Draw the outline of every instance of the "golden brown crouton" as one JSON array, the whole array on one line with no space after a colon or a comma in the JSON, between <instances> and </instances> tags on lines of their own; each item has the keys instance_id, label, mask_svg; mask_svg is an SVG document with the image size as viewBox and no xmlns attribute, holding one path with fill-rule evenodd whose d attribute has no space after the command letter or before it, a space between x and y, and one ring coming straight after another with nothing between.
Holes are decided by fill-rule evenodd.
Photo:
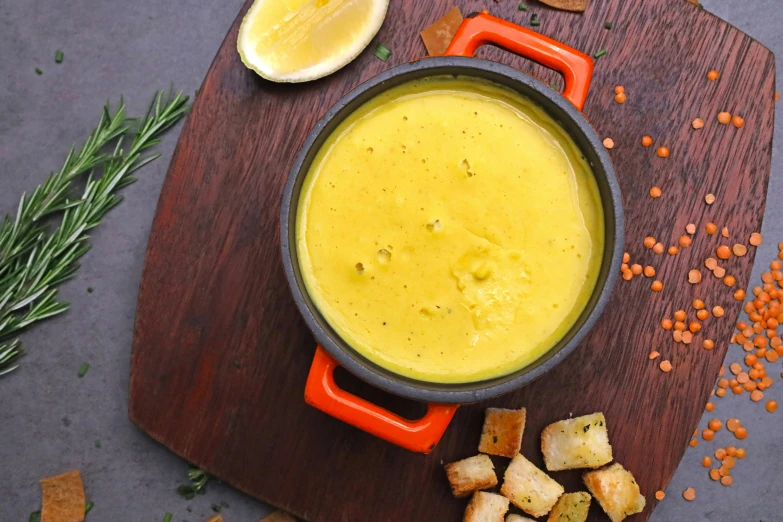
<instances>
[{"instance_id":1,"label":"golden brown crouton","mask_svg":"<svg viewBox=\"0 0 783 522\"><path fill-rule=\"evenodd\" d=\"M541 445L547 469L553 471L582 468L597 468L612 461L612 448L609 442L606 421L601 412L556 422L548 426L543 430L541 438Z\"/></svg>"},{"instance_id":2,"label":"golden brown crouton","mask_svg":"<svg viewBox=\"0 0 783 522\"><path fill-rule=\"evenodd\" d=\"M469 504L466 509L463 522L503 522L503 518L508 509L508 499L497 494L478 491L479 492L475 492Z\"/></svg>"},{"instance_id":3,"label":"golden brown crouton","mask_svg":"<svg viewBox=\"0 0 783 522\"><path fill-rule=\"evenodd\" d=\"M583 475L583 479L589 491L597 500L602 508L613 522L620 522L628 516L642 511L645 506L645 498L641 495L640 490L631 473L623 468L618 462L614 464L594 471L587 472Z\"/></svg>"},{"instance_id":4,"label":"golden brown crouton","mask_svg":"<svg viewBox=\"0 0 783 522\"><path fill-rule=\"evenodd\" d=\"M561 496L549 514L547 522L586 522L591 500L591 496L585 492L577 492L575 493L566 493Z\"/></svg>"},{"instance_id":5,"label":"golden brown crouton","mask_svg":"<svg viewBox=\"0 0 783 522\"><path fill-rule=\"evenodd\" d=\"M545 515L550 511L564 491L563 487L520 454L517 454L512 460L505 473L501 493L512 501L511 502L525 512L534 517L540 517Z\"/></svg>"},{"instance_id":6,"label":"golden brown crouton","mask_svg":"<svg viewBox=\"0 0 783 522\"><path fill-rule=\"evenodd\" d=\"M498 482L492 462L487 455L479 455L446 465L445 468L453 493L457 497L464 497L477 490L489 488L495 486Z\"/></svg>"},{"instance_id":7,"label":"golden brown crouton","mask_svg":"<svg viewBox=\"0 0 783 522\"><path fill-rule=\"evenodd\" d=\"M516 514L509 514L506 518L505 522L536 522L535 520Z\"/></svg>"},{"instance_id":8,"label":"golden brown crouton","mask_svg":"<svg viewBox=\"0 0 783 522\"><path fill-rule=\"evenodd\" d=\"M479 446L479 452L512 458L520 451L522 438L525 426L526 414L525 408L517 410L494 408L487 408L485 416L485 420Z\"/></svg>"}]
</instances>

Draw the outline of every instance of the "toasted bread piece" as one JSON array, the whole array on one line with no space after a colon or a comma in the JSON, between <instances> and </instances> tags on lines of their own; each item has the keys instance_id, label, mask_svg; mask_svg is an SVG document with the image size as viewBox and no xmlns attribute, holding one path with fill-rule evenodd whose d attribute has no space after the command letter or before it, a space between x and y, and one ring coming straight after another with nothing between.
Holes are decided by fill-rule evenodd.
<instances>
[{"instance_id":1,"label":"toasted bread piece","mask_svg":"<svg viewBox=\"0 0 783 522\"><path fill-rule=\"evenodd\" d=\"M479 452L512 458L520 452L522 438L525 426L526 416L525 408L518 410L495 408L487 408L485 415L485 420L479 446Z\"/></svg>"},{"instance_id":2,"label":"toasted bread piece","mask_svg":"<svg viewBox=\"0 0 783 522\"><path fill-rule=\"evenodd\" d=\"M540 517L546 515L552 508L558 499L564 492L564 488L558 483L520 454L513 458L504 475L504 482L500 493L510 499L512 503L528 514L534 517Z\"/></svg>"},{"instance_id":3,"label":"toasted bread piece","mask_svg":"<svg viewBox=\"0 0 783 522\"><path fill-rule=\"evenodd\" d=\"M566 493L561 496L549 514L547 522L586 522L591 500L590 494L583 492L577 492L575 493Z\"/></svg>"},{"instance_id":4,"label":"toasted bread piece","mask_svg":"<svg viewBox=\"0 0 783 522\"><path fill-rule=\"evenodd\" d=\"M612 448L609 442L606 421L601 412L552 423L544 429L541 436L541 446L547 470L554 471L582 468L598 468L612 461Z\"/></svg>"},{"instance_id":5,"label":"toasted bread piece","mask_svg":"<svg viewBox=\"0 0 783 522\"><path fill-rule=\"evenodd\" d=\"M464 497L477 490L489 488L495 486L498 482L492 462L487 455L479 455L446 465L445 468L453 493L455 497Z\"/></svg>"},{"instance_id":6,"label":"toasted bread piece","mask_svg":"<svg viewBox=\"0 0 783 522\"><path fill-rule=\"evenodd\" d=\"M474 494L469 504L466 509L463 522L504 522L503 517L508 510L509 504L508 499L500 495L478 491Z\"/></svg>"},{"instance_id":7,"label":"toasted bread piece","mask_svg":"<svg viewBox=\"0 0 783 522\"><path fill-rule=\"evenodd\" d=\"M618 462L609 466L583 474L583 480L591 494L595 497L602 508L613 522L620 522L630 515L641 512L645 506L645 498L641 495L640 490L631 473L623 468Z\"/></svg>"},{"instance_id":8,"label":"toasted bread piece","mask_svg":"<svg viewBox=\"0 0 783 522\"><path fill-rule=\"evenodd\" d=\"M516 514L509 514L506 518L505 522L536 522L535 520Z\"/></svg>"}]
</instances>

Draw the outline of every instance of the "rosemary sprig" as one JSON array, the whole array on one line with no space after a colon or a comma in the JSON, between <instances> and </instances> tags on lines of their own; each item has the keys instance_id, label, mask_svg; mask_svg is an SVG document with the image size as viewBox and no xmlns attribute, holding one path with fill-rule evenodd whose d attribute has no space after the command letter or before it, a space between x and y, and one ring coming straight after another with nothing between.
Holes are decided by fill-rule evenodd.
<instances>
[{"instance_id":1,"label":"rosemary sprig","mask_svg":"<svg viewBox=\"0 0 783 522\"><path fill-rule=\"evenodd\" d=\"M77 260L90 249L88 231L100 224L106 213L122 201L117 192L135 181L131 174L156 158L159 154L143 155L149 148L158 144L160 135L180 120L189 107L187 95L157 92L144 118L139 121L126 117L123 101L114 113L108 104L104 107L100 122L79 151L72 148L59 172L53 174L28 197L23 194L14 219L7 215L0 226L0 375L7 374L18 366L18 360L24 352L18 339L2 344L34 323L64 312L69 305L56 299L58 285L72 277L79 266ZM81 196L76 199L70 197L76 180L85 173L88 177ZM133 139L127 152L122 148L123 139L132 135ZM115 146L109 154L100 151L113 142ZM103 174L97 177L100 168Z\"/></svg>"}]
</instances>

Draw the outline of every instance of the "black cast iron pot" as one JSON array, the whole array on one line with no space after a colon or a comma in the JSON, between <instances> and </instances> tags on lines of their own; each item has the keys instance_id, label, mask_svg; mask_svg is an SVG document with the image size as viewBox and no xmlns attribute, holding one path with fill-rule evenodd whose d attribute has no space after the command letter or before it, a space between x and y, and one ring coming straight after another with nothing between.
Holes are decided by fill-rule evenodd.
<instances>
[{"instance_id":1,"label":"black cast iron pot","mask_svg":"<svg viewBox=\"0 0 783 522\"><path fill-rule=\"evenodd\" d=\"M296 303L307 325L328 355L320 349L308 380L306 400L322 410L383 438L417 451L429 451L437 441L445 428L456 407L437 406L474 402L497 396L519 388L541 376L564 359L576 348L596 322L609 299L620 269L624 243L624 227L621 193L610 159L599 137L580 111L588 90L593 61L587 56L539 34L484 14L467 18L447 51L448 56L428 58L394 67L361 84L338 101L316 124L306 139L291 168L282 199L280 223L281 246L284 269ZM303 181L319 149L337 126L358 107L386 90L411 80L444 75L481 78L509 88L532 100L541 107L570 134L591 166L599 188L605 222L605 247L595 290L578 320L562 339L535 362L513 373L478 382L459 384L432 383L401 376L363 357L340 338L317 309L307 292L300 271L296 248L296 214ZM434 403L425 419L440 412L440 421L431 422L407 421L340 390L334 383L330 373L338 363L358 377L388 392L407 398ZM499 45L560 71L565 76L565 89L562 95L540 81L509 66L470 57L477 47L486 43Z\"/></svg>"}]
</instances>

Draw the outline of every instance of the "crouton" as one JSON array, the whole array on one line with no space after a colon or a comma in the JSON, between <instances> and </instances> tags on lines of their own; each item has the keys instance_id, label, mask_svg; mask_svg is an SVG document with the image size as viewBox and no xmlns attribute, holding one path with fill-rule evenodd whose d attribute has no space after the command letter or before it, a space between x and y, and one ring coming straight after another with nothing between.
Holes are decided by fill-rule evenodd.
<instances>
[{"instance_id":1,"label":"crouton","mask_svg":"<svg viewBox=\"0 0 783 522\"><path fill-rule=\"evenodd\" d=\"M508 509L509 502L507 498L496 494L478 491L474 493L469 504L466 509L463 522L504 522L504 516Z\"/></svg>"},{"instance_id":2,"label":"crouton","mask_svg":"<svg viewBox=\"0 0 783 522\"><path fill-rule=\"evenodd\" d=\"M594 471L587 472L583 476L583 480L591 494L595 497L602 508L613 522L620 522L628 516L642 511L645 506L645 498L641 495L640 490L631 473L623 468L618 462L614 464Z\"/></svg>"},{"instance_id":3,"label":"crouton","mask_svg":"<svg viewBox=\"0 0 783 522\"><path fill-rule=\"evenodd\" d=\"M541 438L541 446L547 470L554 471L582 468L598 468L612 461L612 448L609 442L606 421L601 412L556 422L548 426L543 430Z\"/></svg>"},{"instance_id":4,"label":"crouton","mask_svg":"<svg viewBox=\"0 0 783 522\"><path fill-rule=\"evenodd\" d=\"M549 514L547 522L586 522L591 500L591 496L585 492L577 492L575 493L566 493L561 496Z\"/></svg>"},{"instance_id":5,"label":"crouton","mask_svg":"<svg viewBox=\"0 0 783 522\"><path fill-rule=\"evenodd\" d=\"M445 468L453 493L455 497L464 497L477 490L489 488L495 486L498 482L492 462L487 455L479 455L446 465Z\"/></svg>"},{"instance_id":6,"label":"crouton","mask_svg":"<svg viewBox=\"0 0 783 522\"><path fill-rule=\"evenodd\" d=\"M485 420L479 446L479 452L512 458L520 452L522 438L525 426L526 416L526 409L517 410L494 408L487 408L485 415Z\"/></svg>"},{"instance_id":7,"label":"crouton","mask_svg":"<svg viewBox=\"0 0 783 522\"><path fill-rule=\"evenodd\" d=\"M512 503L528 514L534 517L540 517L545 515L550 511L564 491L563 487L520 454L513 458L504 475L504 482L500 493L510 499Z\"/></svg>"},{"instance_id":8,"label":"crouton","mask_svg":"<svg viewBox=\"0 0 783 522\"><path fill-rule=\"evenodd\" d=\"M506 518L505 522L536 522L535 520L516 514L509 514Z\"/></svg>"},{"instance_id":9,"label":"crouton","mask_svg":"<svg viewBox=\"0 0 783 522\"><path fill-rule=\"evenodd\" d=\"M296 522L296 520L293 516L283 511L279 510L270 514L258 522Z\"/></svg>"}]
</instances>

